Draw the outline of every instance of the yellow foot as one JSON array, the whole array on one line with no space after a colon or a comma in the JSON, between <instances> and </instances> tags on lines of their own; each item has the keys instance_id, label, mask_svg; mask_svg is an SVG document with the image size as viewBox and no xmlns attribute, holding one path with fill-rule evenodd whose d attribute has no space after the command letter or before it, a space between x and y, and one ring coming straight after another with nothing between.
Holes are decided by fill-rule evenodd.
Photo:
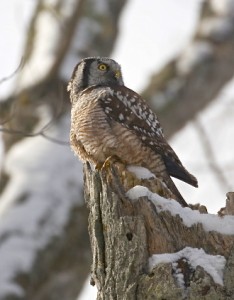
<instances>
[{"instance_id":1,"label":"yellow foot","mask_svg":"<svg viewBox=\"0 0 234 300\"><path fill-rule=\"evenodd\" d=\"M109 156L104 162L105 163L99 162L97 163L95 167L95 171L96 170L100 171L107 170L114 164L122 165L124 166L123 160L122 162L121 159L116 155L111 155L113 156Z\"/></svg>"},{"instance_id":2,"label":"yellow foot","mask_svg":"<svg viewBox=\"0 0 234 300\"><path fill-rule=\"evenodd\" d=\"M103 163L100 162L96 164L95 169L95 170L100 171L102 169Z\"/></svg>"},{"instance_id":3,"label":"yellow foot","mask_svg":"<svg viewBox=\"0 0 234 300\"><path fill-rule=\"evenodd\" d=\"M101 168L102 171L105 170L109 169L112 165L117 163L119 164L123 164L123 163L120 158L116 155L111 155L113 156L110 156L106 159Z\"/></svg>"},{"instance_id":4,"label":"yellow foot","mask_svg":"<svg viewBox=\"0 0 234 300\"><path fill-rule=\"evenodd\" d=\"M113 156L109 156L104 162L105 163L98 163L95 168L97 170L102 172L102 176L105 176L106 179L109 184L113 184L114 181L116 185L116 179L118 182L118 184L122 183L122 175L125 173L126 169L126 164L116 155L111 155Z\"/></svg>"}]
</instances>

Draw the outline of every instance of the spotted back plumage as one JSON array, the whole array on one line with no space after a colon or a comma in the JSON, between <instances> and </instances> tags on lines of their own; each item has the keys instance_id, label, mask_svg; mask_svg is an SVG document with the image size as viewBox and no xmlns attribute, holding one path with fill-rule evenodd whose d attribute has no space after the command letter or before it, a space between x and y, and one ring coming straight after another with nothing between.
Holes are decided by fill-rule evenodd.
<instances>
[{"instance_id":1,"label":"spotted back plumage","mask_svg":"<svg viewBox=\"0 0 234 300\"><path fill-rule=\"evenodd\" d=\"M161 155L167 168L168 173L172 176L184 181L192 185L197 186L197 181L183 166L176 154L164 138L163 131L159 121L156 115L147 104L145 100L141 98L138 94L124 86L121 86L117 88L115 86L106 88L106 93L104 93L100 99L100 103L108 117L122 124L133 132L141 139L142 143Z\"/></svg>"}]
</instances>

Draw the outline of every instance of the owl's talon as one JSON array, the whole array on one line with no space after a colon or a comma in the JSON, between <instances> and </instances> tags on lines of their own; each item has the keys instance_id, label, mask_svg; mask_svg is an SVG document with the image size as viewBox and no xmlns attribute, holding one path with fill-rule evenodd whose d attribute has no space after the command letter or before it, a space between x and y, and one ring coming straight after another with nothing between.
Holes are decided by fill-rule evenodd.
<instances>
[{"instance_id":1,"label":"owl's talon","mask_svg":"<svg viewBox=\"0 0 234 300\"><path fill-rule=\"evenodd\" d=\"M103 164L100 162L95 165L95 170L99 171L102 170Z\"/></svg>"},{"instance_id":2,"label":"owl's talon","mask_svg":"<svg viewBox=\"0 0 234 300\"><path fill-rule=\"evenodd\" d=\"M122 163L122 162L118 156L114 155L113 155L111 156L110 156L106 159L101 168L101 170L107 170L111 167L110 166L116 163Z\"/></svg>"}]
</instances>

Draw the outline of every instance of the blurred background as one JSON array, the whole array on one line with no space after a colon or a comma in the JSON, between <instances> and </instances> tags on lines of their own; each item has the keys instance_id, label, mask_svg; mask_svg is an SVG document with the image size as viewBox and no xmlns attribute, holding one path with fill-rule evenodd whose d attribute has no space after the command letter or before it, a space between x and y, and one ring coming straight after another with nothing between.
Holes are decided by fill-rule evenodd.
<instances>
[{"instance_id":1,"label":"blurred background","mask_svg":"<svg viewBox=\"0 0 234 300\"><path fill-rule=\"evenodd\" d=\"M89 286L89 277L91 257L87 227L88 214L83 199L83 184L82 165L69 149L70 105L66 87L74 67L84 56L110 56L121 64L126 86L143 95L158 115L166 137L188 170L197 177L200 187L196 189L180 182L175 181L182 194L189 203L200 203L207 206L209 213L215 213L225 205L226 193L234 190L234 116L234 0L179 0L146 0L13 0L0 2L1 67L0 72L0 272L0 300L28 299L33 300L55 299L76 300L95 299L95 288Z\"/></svg>"}]
</instances>

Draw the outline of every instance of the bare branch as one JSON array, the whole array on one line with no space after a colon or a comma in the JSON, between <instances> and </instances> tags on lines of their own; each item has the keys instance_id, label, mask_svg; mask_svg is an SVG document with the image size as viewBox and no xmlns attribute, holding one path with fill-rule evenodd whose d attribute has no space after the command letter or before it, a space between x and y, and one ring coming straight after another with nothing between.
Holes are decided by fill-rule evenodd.
<instances>
[{"instance_id":1,"label":"bare branch","mask_svg":"<svg viewBox=\"0 0 234 300\"><path fill-rule=\"evenodd\" d=\"M223 186L224 190L232 190L232 187L230 186L223 173L223 169L219 166L215 157L214 151L211 144L207 134L204 129L204 128L199 120L197 119L195 123L196 124L196 128L199 133L200 140L202 144L206 159L213 173L217 178L217 182L221 185Z\"/></svg>"}]
</instances>

